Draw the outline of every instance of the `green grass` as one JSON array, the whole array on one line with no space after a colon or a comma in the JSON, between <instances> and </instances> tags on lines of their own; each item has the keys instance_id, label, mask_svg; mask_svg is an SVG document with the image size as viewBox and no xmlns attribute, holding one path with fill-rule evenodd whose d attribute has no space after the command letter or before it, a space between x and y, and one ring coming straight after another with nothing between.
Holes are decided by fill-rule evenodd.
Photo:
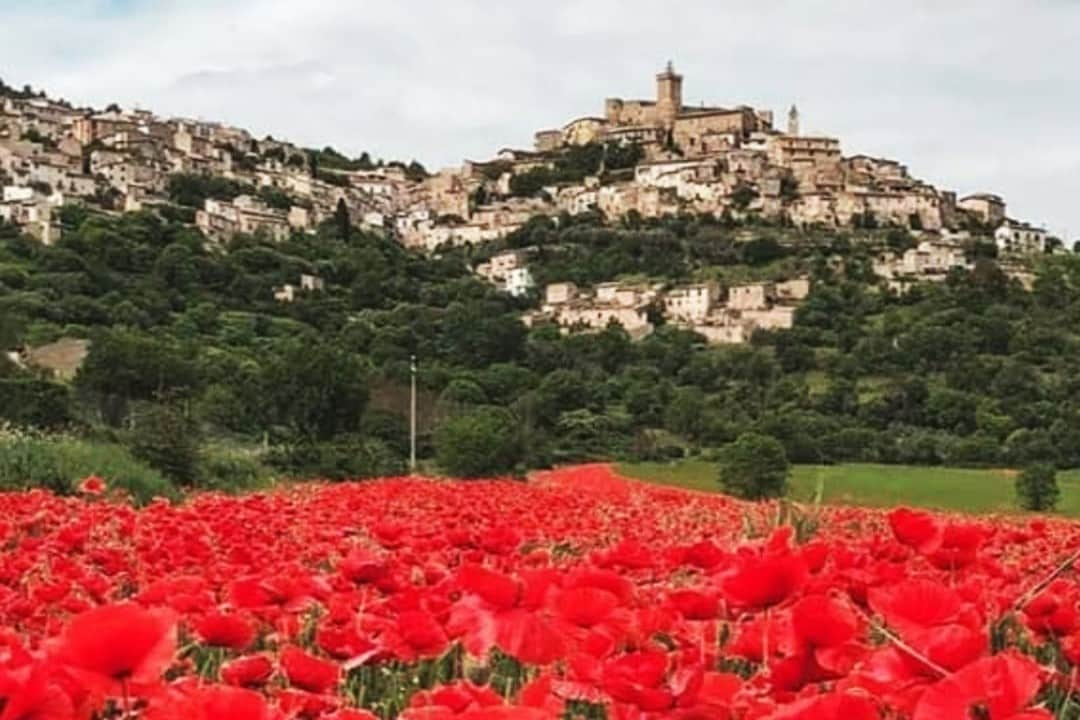
<instances>
[{"instance_id":1,"label":"green grass","mask_svg":"<svg viewBox=\"0 0 1080 720\"><path fill-rule=\"evenodd\" d=\"M791 498L803 501L812 499L819 483L823 483L825 503L881 507L904 505L971 513L1017 512L1013 485L1015 474L1010 470L968 469L862 464L848 464L831 466L800 465L792 467ZM717 463L699 460L691 460L672 464L656 463L622 464L618 469L625 475L651 482L701 491L719 492ZM1080 517L1080 470L1058 473L1061 495L1058 512L1069 517Z\"/></svg>"},{"instance_id":2,"label":"green grass","mask_svg":"<svg viewBox=\"0 0 1080 720\"><path fill-rule=\"evenodd\" d=\"M21 490L33 488L45 488L61 494L73 493L82 479L92 474L102 476L110 488L126 490L141 505L157 497L175 498L179 496L177 489L157 471L135 458L126 447L111 443L97 443L66 437L45 438L12 435L0 438L0 491Z\"/></svg>"}]
</instances>

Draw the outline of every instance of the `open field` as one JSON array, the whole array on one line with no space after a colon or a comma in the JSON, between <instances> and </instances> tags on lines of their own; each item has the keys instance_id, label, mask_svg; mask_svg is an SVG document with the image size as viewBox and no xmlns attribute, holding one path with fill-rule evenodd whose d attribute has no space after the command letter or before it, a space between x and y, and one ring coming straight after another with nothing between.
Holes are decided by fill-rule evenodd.
<instances>
[{"instance_id":1,"label":"open field","mask_svg":"<svg viewBox=\"0 0 1080 720\"><path fill-rule=\"evenodd\" d=\"M825 502L876 507L903 505L973 513L1016 512L1013 482L1015 471L996 469L969 469L863 464L848 464L831 466L801 465L793 467L791 484L793 499L810 500L822 482ZM618 469L628 476L656 483L706 491L718 491L716 463L698 460L670 464L660 463L621 464ZM1058 475L1061 491L1060 514L1080 518L1080 471L1067 471Z\"/></svg>"},{"instance_id":2,"label":"open field","mask_svg":"<svg viewBox=\"0 0 1080 720\"><path fill-rule=\"evenodd\" d=\"M1027 598L1075 558L1077 524L1054 519L1036 524L1023 517L974 518L860 508L829 508L804 537L765 506L623 479L603 463L535 473L531 482L405 478L291 485L236 496L195 492L183 504L155 503L139 509L101 478L79 484L80 496L64 497L37 491L0 493L0 540L19 551L8 554L7 579L0 581L4 718L131 720L600 720L959 719L981 717L990 696L1000 718L1075 719L1080 698L1055 683L1076 673L1080 660L1069 651L1054 669L1043 664L1061 640L1045 627L1070 627L1065 643L1080 638L1075 615L1057 611L1078 592L1072 572L1028 603ZM991 653L991 637L1010 643L1004 652Z\"/></svg>"}]
</instances>

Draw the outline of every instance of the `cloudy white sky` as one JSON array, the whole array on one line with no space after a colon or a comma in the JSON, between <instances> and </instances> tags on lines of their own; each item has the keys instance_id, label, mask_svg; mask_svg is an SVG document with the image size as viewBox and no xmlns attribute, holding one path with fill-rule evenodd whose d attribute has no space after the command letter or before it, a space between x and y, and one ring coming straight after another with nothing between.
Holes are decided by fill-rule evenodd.
<instances>
[{"instance_id":1,"label":"cloudy white sky","mask_svg":"<svg viewBox=\"0 0 1080 720\"><path fill-rule=\"evenodd\" d=\"M802 110L804 131L838 135L846 150L900 158L919 177L963 193L985 190L1004 194L1014 216L1041 223L1071 239L1080 238L1080 94L1074 72L1080 67L1080 0L933 0L887 3L880 0L546 0L65 0L0 0L0 76L11 84L32 84L80 104L119 104L225 121L306 144L401 159L417 158L433 169L487 156L503 146L529 146L533 131L580 115L601 113L605 96L652 97L654 74L669 57L685 76L684 95L687 103L748 104L782 112L794 101Z\"/></svg>"}]
</instances>

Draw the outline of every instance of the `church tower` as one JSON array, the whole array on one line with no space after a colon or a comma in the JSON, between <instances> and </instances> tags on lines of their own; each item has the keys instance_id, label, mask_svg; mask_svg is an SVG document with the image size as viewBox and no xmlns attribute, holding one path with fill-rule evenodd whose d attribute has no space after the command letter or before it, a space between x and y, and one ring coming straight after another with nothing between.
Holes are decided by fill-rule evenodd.
<instances>
[{"instance_id":1,"label":"church tower","mask_svg":"<svg viewBox=\"0 0 1080 720\"><path fill-rule=\"evenodd\" d=\"M788 119L788 135L797 137L800 133L800 116L797 107L793 104L789 110Z\"/></svg>"},{"instance_id":2,"label":"church tower","mask_svg":"<svg viewBox=\"0 0 1080 720\"><path fill-rule=\"evenodd\" d=\"M675 119L682 110L682 83L683 77L675 72L671 61L668 61L665 71L657 75L657 99L656 106L658 122L668 128L673 126Z\"/></svg>"}]
</instances>

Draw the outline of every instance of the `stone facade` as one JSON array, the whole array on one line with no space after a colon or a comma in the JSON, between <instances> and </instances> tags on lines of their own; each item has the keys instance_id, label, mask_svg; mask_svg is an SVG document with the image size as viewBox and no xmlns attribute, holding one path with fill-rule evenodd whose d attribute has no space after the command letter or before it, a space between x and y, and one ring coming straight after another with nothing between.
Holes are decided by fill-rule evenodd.
<instances>
[{"instance_id":1,"label":"stone facade","mask_svg":"<svg viewBox=\"0 0 1080 720\"><path fill-rule=\"evenodd\" d=\"M667 322L692 330L701 335L711 344L735 344L747 342L755 331L793 328L796 307L809 293L810 284L808 278L796 278L782 283L758 283L728 287L726 302L716 283L705 283L667 288L657 285L630 285L618 283L603 283L588 292L581 291L572 283L553 283L545 288L544 302L538 312L527 313L524 319L528 325L544 320L558 324L564 332L601 330L613 321L619 324L633 337L643 337L654 330L649 318L650 308L658 306Z\"/></svg>"},{"instance_id":2,"label":"stone facade","mask_svg":"<svg viewBox=\"0 0 1080 720\"><path fill-rule=\"evenodd\" d=\"M627 285L616 283L599 284L592 292L583 292L572 283L549 284L545 289L544 302L538 312L527 313L523 319L529 325L544 320L557 324L564 333L576 331L594 332L602 330L612 323L621 325L632 338L644 337L654 330L648 318L648 308L658 295L659 286Z\"/></svg>"},{"instance_id":3,"label":"stone facade","mask_svg":"<svg viewBox=\"0 0 1080 720\"><path fill-rule=\"evenodd\" d=\"M415 183L406 179L404 169L390 164L355 173L329 170L316 178L308 168L306 151L286 142L271 139L255 140L247 131L218 123L180 118L166 119L144 110L110 109L100 113L42 99L4 98L0 104L0 184L34 188L36 194L33 211L26 200L4 210L4 215L43 238L56 237L43 223L45 197L96 204L105 212L138 211L167 203L166 190L170 173L197 173L215 175L259 188L273 188L289 194L298 201L281 220L277 212L253 204L228 210L203 207L201 226L219 237L258 226L281 238L291 229L309 230L333 215L339 202L344 202L352 218L386 217L406 206L406 199ZM331 182L326 177L336 173L342 180ZM30 133L34 140L22 139Z\"/></svg>"},{"instance_id":4,"label":"stone facade","mask_svg":"<svg viewBox=\"0 0 1080 720\"><path fill-rule=\"evenodd\" d=\"M995 240L1000 254L1011 255L1026 255L1044 253L1047 249L1048 234L1045 229L1039 228L1023 222L1007 219L995 232Z\"/></svg>"},{"instance_id":5,"label":"stone facade","mask_svg":"<svg viewBox=\"0 0 1080 720\"><path fill-rule=\"evenodd\" d=\"M998 227L1006 221L1006 204L1000 196L987 193L980 193L963 197L957 205L962 209L971 213L987 226Z\"/></svg>"},{"instance_id":6,"label":"stone facade","mask_svg":"<svg viewBox=\"0 0 1080 720\"><path fill-rule=\"evenodd\" d=\"M230 203L207 198L203 209L196 213L196 226L208 236L215 238L225 238L238 233L253 234L264 234L276 241L285 240L294 229L306 229L308 222L308 213L302 208L293 207L289 212L274 209L254 198L247 196L239 196Z\"/></svg>"},{"instance_id":7,"label":"stone facade","mask_svg":"<svg viewBox=\"0 0 1080 720\"><path fill-rule=\"evenodd\" d=\"M487 261L477 266L476 270L477 274L512 296L518 297L526 294L536 285L526 264L525 251L514 250L496 254Z\"/></svg>"}]
</instances>

